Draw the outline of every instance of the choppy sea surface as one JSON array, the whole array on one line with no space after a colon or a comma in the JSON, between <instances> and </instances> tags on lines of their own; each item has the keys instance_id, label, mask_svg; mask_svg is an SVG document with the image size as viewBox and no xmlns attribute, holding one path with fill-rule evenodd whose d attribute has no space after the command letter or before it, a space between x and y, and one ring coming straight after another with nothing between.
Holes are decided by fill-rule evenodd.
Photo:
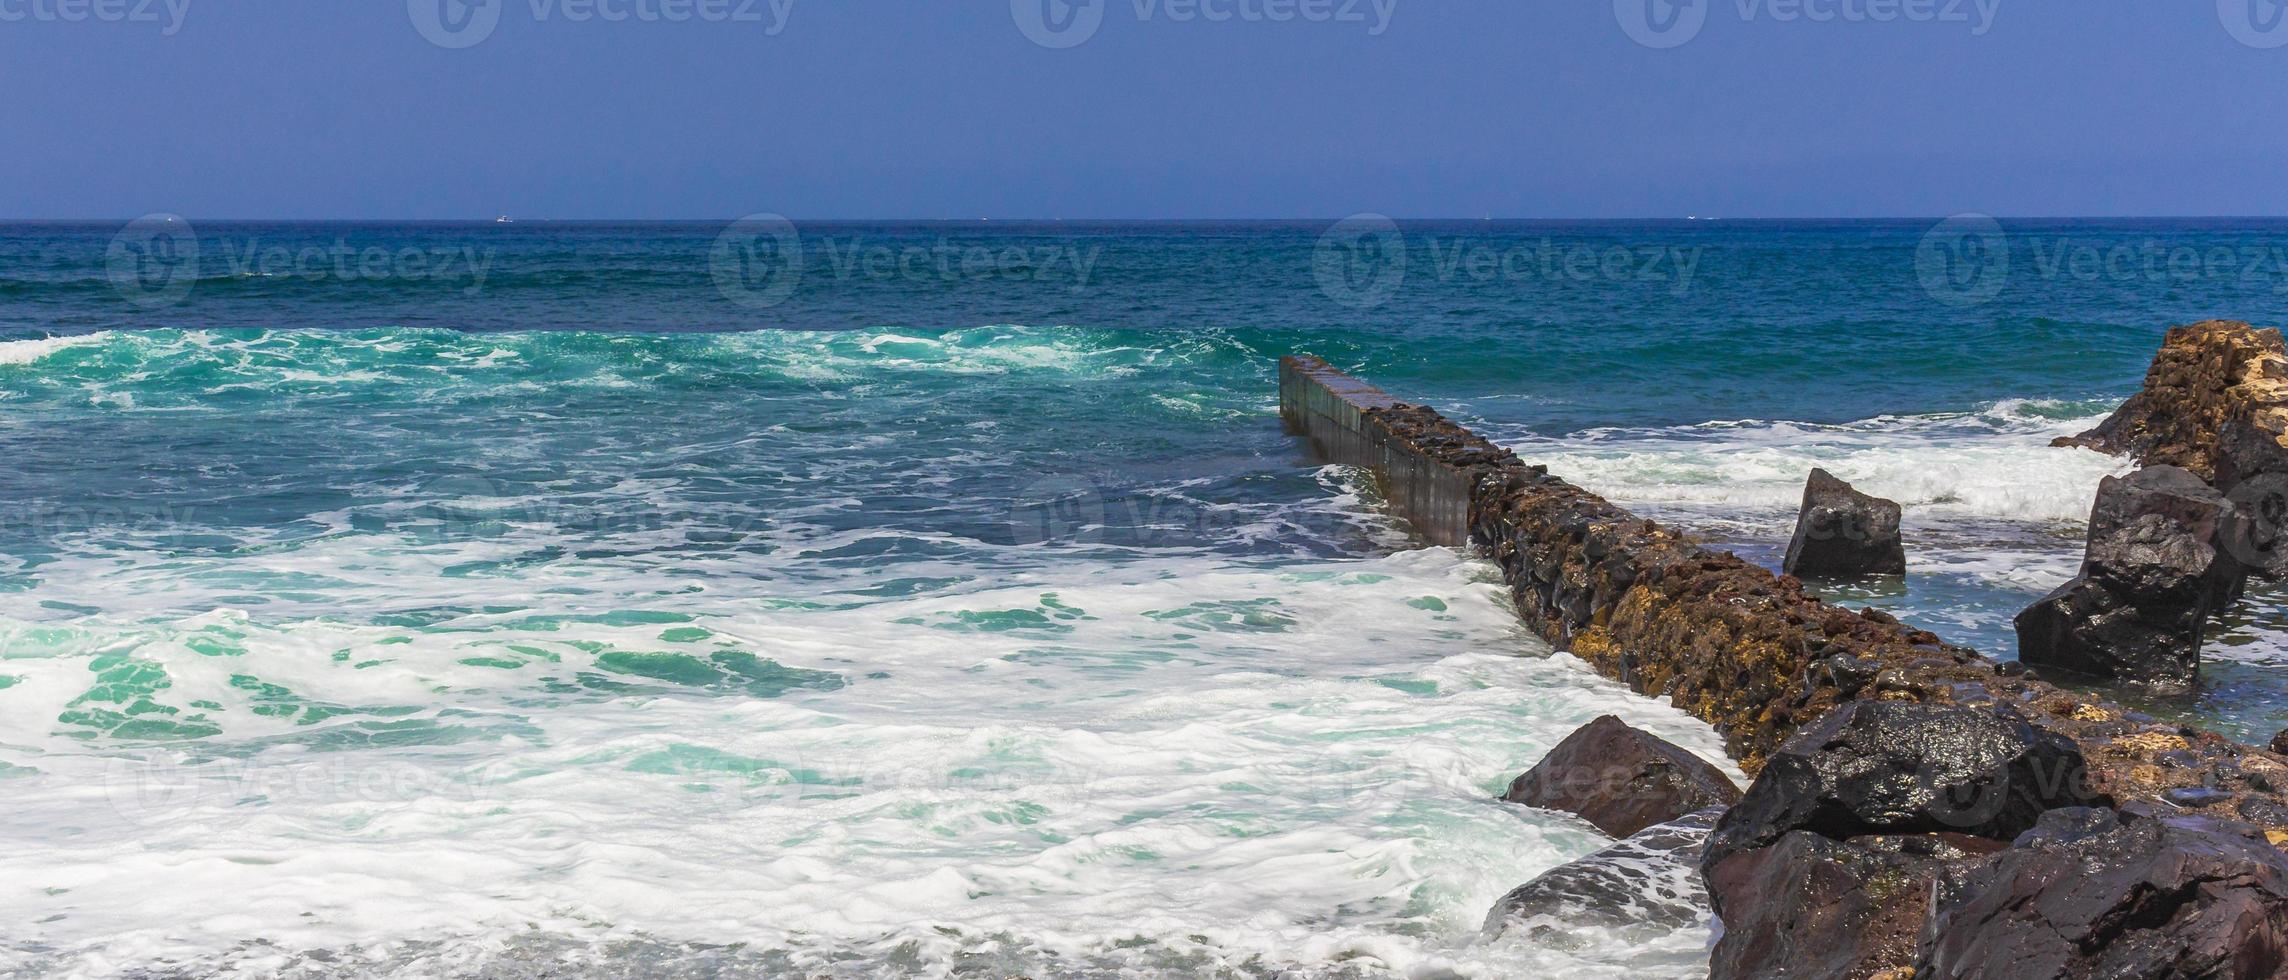
<instances>
[{"instance_id":1,"label":"choppy sea surface","mask_svg":"<svg viewBox=\"0 0 2288 980\"><path fill-rule=\"evenodd\" d=\"M0 932L0 976L765 976L1694 977L1704 974L1706 930L1485 941L1482 917L1503 891L1607 842L1584 823L1491 800L1571 729L1610 712L1720 761L1706 726L1600 678L1522 631L1488 564L1413 541L1356 473L1317 466L1278 426L1275 358L1308 351L1466 421L1575 482L1775 564L1812 465L1906 504L1912 572L1903 586L1838 591L2005 658L2013 613L2071 575L2094 487L2121 462L2047 441L2086 428L2135 388L2164 326L2212 317L2288 320L2288 224L2269 222L854 224L250 224L157 218L131 224L0 224ZM2288 725L2288 654L2279 592L2260 591L2216 629L2204 697L2147 706L2255 738Z\"/></svg>"}]
</instances>

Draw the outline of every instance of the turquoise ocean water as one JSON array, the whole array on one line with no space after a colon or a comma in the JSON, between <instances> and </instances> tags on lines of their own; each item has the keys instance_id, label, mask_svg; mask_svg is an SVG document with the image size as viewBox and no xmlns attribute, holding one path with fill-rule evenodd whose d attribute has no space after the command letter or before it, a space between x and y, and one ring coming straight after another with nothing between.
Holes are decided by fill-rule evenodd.
<instances>
[{"instance_id":1,"label":"turquoise ocean water","mask_svg":"<svg viewBox=\"0 0 2288 980\"><path fill-rule=\"evenodd\" d=\"M1306 351L1458 417L1573 481L1774 564L1815 464L1906 504L1912 572L1903 588L1842 592L2005 658L2011 614L2071 574L2094 486L2120 462L2046 442L2086 427L2134 389L2166 325L2214 317L2288 321L2288 224L2262 221L1007 224L257 224L149 219L129 225L0 224L0 793L0 976L532 975L548 971L797 975L1697 976L1705 933L1584 933L1555 942L1480 941L1478 921L1499 893L1602 842L1586 825L1488 800L1579 723L1613 712L1716 758L1705 728L1554 656L1519 628L1488 565L1411 541L1354 473L1314 466L1277 424L1275 358ZM2288 724L2288 658L2278 592L2260 592L2217 629L2204 698L2149 707L2260 738Z\"/></svg>"}]
</instances>

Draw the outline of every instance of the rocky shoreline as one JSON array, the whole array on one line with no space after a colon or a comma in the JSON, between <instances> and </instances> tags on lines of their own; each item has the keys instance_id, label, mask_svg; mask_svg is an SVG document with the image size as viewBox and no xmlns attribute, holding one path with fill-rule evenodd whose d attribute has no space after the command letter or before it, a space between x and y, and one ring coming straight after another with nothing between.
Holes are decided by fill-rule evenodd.
<instances>
[{"instance_id":1,"label":"rocky shoreline","mask_svg":"<svg viewBox=\"0 0 2288 980\"><path fill-rule=\"evenodd\" d=\"M2061 688L1870 609L1850 610L1813 597L1799 581L1717 552L1576 487L1424 407L1402 403L1312 357L1288 357L1281 362L1282 415L1330 461L1372 468L1392 506L1436 544L1472 544L1499 564L1523 619L1544 638L1642 693L1663 698L1713 725L1754 784L1717 826L1700 868L1726 929L1714 955L1714 976L1998 976L2012 956L2053 964L2047 976L2288 976L2288 796L2288 756L2134 713L2093 695ZM2117 430L2164 434L2156 444L2202 446L2154 398L2143 422ZM2028 885L2071 860L2116 888ZM2211 399L2261 426L2288 416L2237 396ZM2001 895L2030 886L2042 892L2037 915L2020 905L1982 913ZM2232 946L2223 959L2202 960L2219 942ZM2107 959L2120 950L2141 951L2137 961ZM2261 438L2235 430L2236 446Z\"/></svg>"}]
</instances>

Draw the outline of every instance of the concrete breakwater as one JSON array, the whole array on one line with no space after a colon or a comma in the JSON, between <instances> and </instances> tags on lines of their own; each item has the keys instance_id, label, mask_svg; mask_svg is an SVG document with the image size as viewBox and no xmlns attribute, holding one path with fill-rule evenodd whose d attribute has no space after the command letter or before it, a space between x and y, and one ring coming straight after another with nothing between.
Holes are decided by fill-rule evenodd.
<instances>
[{"instance_id":1,"label":"concrete breakwater","mask_svg":"<svg viewBox=\"0 0 2288 980\"><path fill-rule=\"evenodd\" d=\"M1523 619L1544 639L1648 696L1663 697L1716 727L1742 769L1754 775L1789 736L1852 701L1899 701L2010 712L2072 741L2081 750L2091 793L2122 803L2145 801L2254 825L2275 845L2288 841L2288 757L2137 714L2096 697L2050 685L1875 610L1850 610L1810 596L1799 581L1700 546L1684 534L1636 516L1521 459L1424 406L1409 405L1308 355L1281 363L1282 415L1328 461L1374 471L1388 504L1434 544L1477 547L1499 565Z\"/></svg>"}]
</instances>

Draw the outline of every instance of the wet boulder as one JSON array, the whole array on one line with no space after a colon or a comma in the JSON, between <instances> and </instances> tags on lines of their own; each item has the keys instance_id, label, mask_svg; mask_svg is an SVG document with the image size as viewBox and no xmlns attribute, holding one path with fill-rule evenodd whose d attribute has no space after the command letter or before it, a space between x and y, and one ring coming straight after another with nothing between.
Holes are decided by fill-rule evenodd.
<instances>
[{"instance_id":1,"label":"wet boulder","mask_svg":"<svg viewBox=\"0 0 2288 980\"><path fill-rule=\"evenodd\" d=\"M1795 533L1785 555L1783 572L1806 579L1848 579L1879 575L1903 575L1907 567L1901 533L1901 506L1894 502L1864 494L1822 469L1814 469L1808 480Z\"/></svg>"},{"instance_id":2,"label":"wet boulder","mask_svg":"<svg viewBox=\"0 0 2288 980\"><path fill-rule=\"evenodd\" d=\"M1692 753L1628 725L1616 717L1603 716L1571 734L1534 767L1517 778L1503 798L1511 803L1577 814L1613 838L1628 838L1652 826L1672 821L1705 808L1727 806L1740 798L1740 791L1721 770Z\"/></svg>"},{"instance_id":3,"label":"wet boulder","mask_svg":"<svg viewBox=\"0 0 2288 980\"><path fill-rule=\"evenodd\" d=\"M1711 964L1713 978L1905 976L1914 963L1933 896L1950 896L1965 870L2035 826L2053 808L2092 803L2082 753L2070 739L2037 727L2003 707L1966 708L1893 701L1853 701L1832 711L1779 748L1739 803L1721 818L1702 855L1710 903L1725 925Z\"/></svg>"},{"instance_id":4,"label":"wet boulder","mask_svg":"<svg viewBox=\"0 0 2288 980\"><path fill-rule=\"evenodd\" d=\"M2234 507L2234 520L2223 542L2227 551L2253 575L2276 581L2288 579L2288 461L2273 464L2281 468L2247 476L2229 484L2219 483ZM2276 447L2276 452L2288 457L2288 447Z\"/></svg>"},{"instance_id":5,"label":"wet boulder","mask_svg":"<svg viewBox=\"0 0 2288 980\"><path fill-rule=\"evenodd\" d=\"M1650 828L1587 857L1555 868L1507 894L1494 905L1484 928L1489 939L1509 932L1526 936L1537 944L1572 949L1599 938L1582 935L1585 929L1611 936L1654 938L1707 921L1710 912L1698 868L1701 850L1722 809L1710 808Z\"/></svg>"},{"instance_id":6,"label":"wet boulder","mask_svg":"<svg viewBox=\"0 0 2288 980\"><path fill-rule=\"evenodd\" d=\"M2275 980L2288 975L2288 856L2229 823L2182 816L2073 810L2049 819L2007 852L1968 871L1930 919L1917 975L1938 978L2001 976L2065 978L2069 980L2202 977L2223 980Z\"/></svg>"},{"instance_id":7,"label":"wet boulder","mask_svg":"<svg viewBox=\"0 0 2288 980\"><path fill-rule=\"evenodd\" d=\"M2016 620L2022 663L2091 677L2171 688L2189 687L2197 678L2200 642L2210 615L2240 597L2249 571L2235 556L2228 540L2240 523L2234 504L2189 471L2166 465L2149 467L2126 478L2105 479L2092 514L2085 562L2078 576L2020 614Z\"/></svg>"},{"instance_id":8,"label":"wet boulder","mask_svg":"<svg viewBox=\"0 0 2288 980\"><path fill-rule=\"evenodd\" d=\"M2101 798L2089 790L2085 760L2074 742L2002 709L1953 707L1896 701L1855 701L1832 711L1777 750L1746 794L1722 819L1707 848L1702 867L1712 875L1728 857L1770 846L1793 831L1808 831L1831 840L1880 835L1949 834L2007 841L2033 827L2043 812L2060 807L2086 805ZM1727 898L1720 890L1711 897L1719 912L1725 911Z\"/></svg>"},{"instance_id":9,"label":"wet boulder","mask_svg":"<svg viewBox=\"0 0 2288 980\"><path fill-rule=\"evenodd\" d=\"M1711 980L1905 977L1917 959L1933 893L1951 893L1952 883L1982 853L2003 847L2001 843L1961 837L1878 835L1838 841L1808 831L1792 831L1766 847L1735 855L1706 873L1711 897L1724 896L1724 929L1711 955Z\"/></svg>"}]
</instances>

